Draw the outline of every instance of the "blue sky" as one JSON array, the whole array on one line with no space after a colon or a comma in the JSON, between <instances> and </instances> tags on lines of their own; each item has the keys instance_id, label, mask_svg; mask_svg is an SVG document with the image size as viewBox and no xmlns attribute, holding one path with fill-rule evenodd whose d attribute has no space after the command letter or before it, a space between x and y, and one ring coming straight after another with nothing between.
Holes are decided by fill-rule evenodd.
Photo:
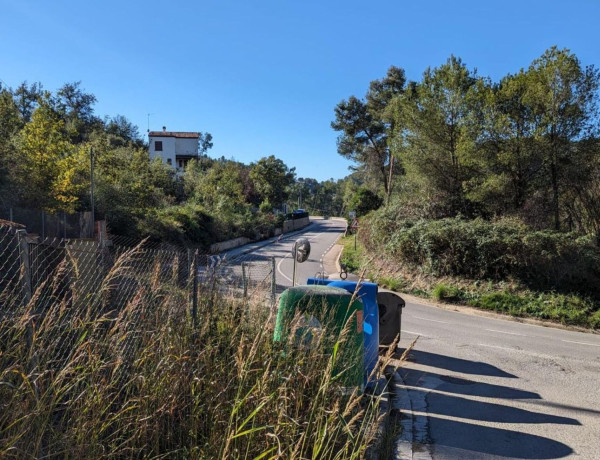
<instances>
[{"instance_id":1,"label":"blue sky","mask_svg":"<svg viewBox=\"0 0 600 460\"><path fill-rule=\"evenodd\" d=\"M270 154L282 159L289 167L296 167L298 177L311 177L321 180L346 177L350 163L336 152L336 133L330 128L335 104L351 95L363 97L371 80L382 78L391 64L404 68L409 79L419 79L426 67L437 67L453 53L480 74L496 80L527 66L552 45L572 50L584 65L600 65L598 31L600 0L551 1L507 0L500 2L470 1L403 2L399 0L343 1L234 0L162 1L0 0L3 19L0 28L0 80L13 88L23 81L39 81L52 92L67 82L80 81L83 88L97 97L96 115L125 115L146 134L149 112L151 130L206 131L214 135L214 147L208 155L229 157L248 164Z\"/></svg>"}]
</instances>

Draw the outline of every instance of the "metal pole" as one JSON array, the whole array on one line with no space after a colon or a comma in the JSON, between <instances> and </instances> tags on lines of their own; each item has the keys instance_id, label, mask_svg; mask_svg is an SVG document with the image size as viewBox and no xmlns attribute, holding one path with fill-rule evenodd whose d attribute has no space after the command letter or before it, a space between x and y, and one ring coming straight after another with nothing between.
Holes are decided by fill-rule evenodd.
<instances>
[{"instance_id":1,"label":"metal pole","mask_svg":"<svg viewBox=\"0 0 600 460\"><path fill-rule=\"evenodd\" d=\"M296 258L298 242L297 241L294 243L293 258L293 269L292 286L295 286L296 282L296 274L297 262L297 258Z\"/></svg>"},{"instance_id":2,"label":"metal pole","mask_svg":"<svg viewBox=\"0 0 600 460\"><path fill-rule=\"evenodd\" d=\"M94 160L93 149L94 148L90 147L90 178L91 182L90 189L91 211L92 233L92 238L94 235L95 218L94 187Z\"/></svg>"},{"instance_id":3,"label":"metal pole","mask_svg":"<svg viewBox=\"0 0 600 460\"><path fill-rule=\"evenodd\" d=\"M276 293L276 270L275 257L272 257L271 260L271 307L274 308Z\"/></svg>"},{"instance_id":4,"label":"metal pole","mask_svg":"<svg viewBox=\"0 0 600 460\"><path fill-rule=\"evenodd\" d=\"M242 275L243 289L243 298L246 299L247 297L247 292L248 288L246 274L246 264L247 263L243 262L241 264Z\"/></svg>"},{"instance_id":5,"label":"metal pole","mask_svg":"<svg viewBox=\"0 0 600 460\"><path fill-rule=\"evenodd\" d=\"M24 297L26 305L31 300L32 296L32 283L31 276L30 253L30 248L28 243L26 230L21 229L16 232L17 233L20 249L22 272L22 281Z\"/></svg>"}]
</instances>

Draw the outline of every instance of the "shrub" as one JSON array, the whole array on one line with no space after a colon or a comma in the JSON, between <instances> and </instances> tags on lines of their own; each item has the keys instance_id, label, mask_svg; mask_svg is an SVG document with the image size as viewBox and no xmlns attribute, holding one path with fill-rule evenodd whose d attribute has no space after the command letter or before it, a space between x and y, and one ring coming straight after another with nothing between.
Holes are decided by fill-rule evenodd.
<instances>
[{"instance_id":1,"label":"shrub","mask_svg":"<svg viewBox=\"0 0 600 460\"><path fill-rule=\"evenodd\" d=\"M432 298L438 301L453 301L457 300L462 297L462 293L460 289L456 287L443 284L438 284L433 288L431 295Z\"/></svg>"},{"instance_id":2,"label":"shrub","mask_svg":"<svg viewBox=\"0 0 600 460\"><path fill-rule=\"evenodd\" d=\"M600 297L600 250L591 239L574 234L549 231L533 231L513 220L490 222L480 219L466 220L459 217L436 220L414 220L406 219L393 222L385 209L376 212L370 220L364 222L365 232L361 230L363 242L371 251L382 251L402 265L436 276L455 276L473 279L507 280L517 279L536 289L584 293Z\"/></svg>"}]
</instances>

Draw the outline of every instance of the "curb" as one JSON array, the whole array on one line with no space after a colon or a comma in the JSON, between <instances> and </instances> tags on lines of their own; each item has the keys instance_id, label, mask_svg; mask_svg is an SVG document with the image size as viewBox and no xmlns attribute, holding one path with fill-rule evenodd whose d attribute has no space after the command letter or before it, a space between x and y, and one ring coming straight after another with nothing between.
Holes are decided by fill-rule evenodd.
<instances>
[{"instance_id":1,"label":"curb","mask_svg":"<svg viewBox=\"0 0 600 460\"><path fill-rule=\"evenodd\" d=\"M402 430L400 437L396 441L394 451L394 460L413 460L413 418L411 401L400 373L397 370L392 377L393 393L391 404L392 404L392 410L396 412L400 417Z\"/></svg>"},{"instance_id":2,"label":"curb","mask_svg":"<svg viewBox=\"0 0 600 460\"><path fill-rule=\"evenodd\" d=\"M391 393L387 379L383 377L375 381L372 396L379 399L379 414L378 418L379 422L376 431L376 441L366 449L364 458L367 460L378 460L380 455L381 442L382 442L390 416L391 401L390 398Z\"/></svg>"}]
</instances>

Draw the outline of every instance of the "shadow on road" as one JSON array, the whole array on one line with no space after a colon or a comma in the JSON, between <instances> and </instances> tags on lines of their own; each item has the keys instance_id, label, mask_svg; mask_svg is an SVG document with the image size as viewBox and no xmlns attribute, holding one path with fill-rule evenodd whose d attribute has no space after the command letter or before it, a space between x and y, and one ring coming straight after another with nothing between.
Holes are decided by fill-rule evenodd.
<instances>
[{"instance_id":1,"label":"shadow on road","mask_svg":"<svg viewBox=\"0 0 600 460\"><path fill-rule=\"evenodd\" d=\"M415 362L421 365L443 369L450 371L467 374L509 378L518 378L514 375L506 372L495 366L482 362L473 361L450 357L446 356L412 349L407 359L408 362ZM399 358L403 350L399 349L397 353Z\"/></svg>"},{"instance_id":2,"label":"shadow on road","mask_svg":"<svg viewBox=\"0 0 600 460\"><path fill-rule=\"evenodd\" d=\"M540 436L523 433L515 431L478 425L439 418L432 416L429 422L435 432L452 433L443 440L434 440L435 452L445 458L484 458L488 456L524 459L551 459L562 458L574 452L569 446L554 440Z\"/></svg>"},{"instance_id":3,"label":"shadow on road","mask_svg":"<svg viewBox=\"0 0 600 460\"><path fill-rule=\"evenodd\" d=\"M558 424L581 426L580 422L572 418L558 416L535 412L501 404L490 403L437 392L442 387L436 387L436 391L431 391L414 388L409 389L412 392L421 392L426 394L430 415L437 415L457 417L464 419L480 421L502 423Z\"/></svg>"},{"instance_id":4,"label":"shadow on road","mask_svg":"<svg viewBox=\"0 0 600 460\"><path fill-rule=\"evenodd\" d=\"M437 378L444 383L436 387L436 390L468 396L485 397L504 399L529 399L540 400L541 396L537 393L518 389L506 386L492 384L451 376L429 372L426 372L427 376ZM400 371L405 383L414 382L409 384L414 386L418 386L418 380L425 372L413 369L401 368Z\"/></svg>"}]
</instances>

